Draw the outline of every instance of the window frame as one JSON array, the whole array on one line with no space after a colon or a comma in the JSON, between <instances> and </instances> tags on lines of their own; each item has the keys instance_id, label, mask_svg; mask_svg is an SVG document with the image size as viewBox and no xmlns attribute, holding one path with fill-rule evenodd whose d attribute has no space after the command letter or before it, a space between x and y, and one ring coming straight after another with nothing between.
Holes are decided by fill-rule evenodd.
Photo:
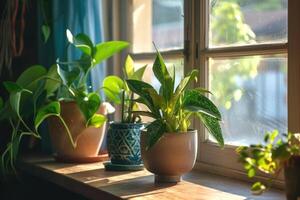
<instances>
[{"instance_id":1,"label":"window frame","mask_svg":"<svg viewBox=\"0 0 300 200\"><path fill-rule=\"evenodd\" d=\"M210 57L232 57L239 56L262 55L283 54L287 54L288 64L288 130L295 132L300 132L300 110L298 104L300 101L300 92L299 88L300 84L300 61L298 53L300 50L300 34L300 27L298 21L300 14L297 9L300 7L300 1L296 0L288 0L288 38L287 43L265 44L249 45L243 46L208 48L208 20L209 0L184 0L184 49L165 51L161 52L165 59L184 58L184 71L187 72L197 66L200 71L199 76L199 82L194 86L208 87L208 72L207 59ZM222 149L216 144L208 141L208 136L207 132L202 124L192 119L194 128L199 131L198 152L197 161L195 167L199 169L213 173L236 178L244 180L248 180L241 164L237 162L236 146L227 145ZM127 35L126 40L132 43L132 15L128 14L132 12L133 0L128 0L126 4L127 8L126 22L127 28ZM153 60L155 57L155 53L132 53L132 49L128 49L130 54L134 60ZM274 186L283 187L283 174L279 178L274 181ZM259 173L256 180L265 180L269 177Z\"/></svg>"}]
</instances>

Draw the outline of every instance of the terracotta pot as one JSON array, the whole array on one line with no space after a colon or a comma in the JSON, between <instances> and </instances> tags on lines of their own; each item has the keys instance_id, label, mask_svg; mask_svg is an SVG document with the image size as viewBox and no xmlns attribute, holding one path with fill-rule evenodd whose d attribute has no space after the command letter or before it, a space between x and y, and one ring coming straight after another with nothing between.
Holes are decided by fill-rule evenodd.
<instances>
[{"instance_id":1,"label":"terracotta pot","mask_svg":"<svg viewBox=\"0 0 300 200\"><path fill-rule=\"evenodd\" d=\"M54 152L59 159L60 160L66 159L67 160L72 160L80 162L80 161L85 162L86 158L90 158L97 157L105 134L106 122L101 128L89 127L87 129L86 124L84 117L75 102L60 102L61 106L61 116L65 121L69 128L72 135L73 140L76 141L77 146L74 149L71 143L66 131L63 125L60 120L56 117L49 117L49 129L52 145ZM99 109L98 114L106 115L106 105L102 104Z\"/></svg>"},{"instance_id":2,"label":"terracotta pot","mask_svg":"<svg viewBox=\"0 0 300 200\"><path fill-rule=\"evenodd\" d=\"M107 133L108 153L112 164L125 165L140 165L142 162L141 158L140 139L141 131L145 126L141 123L111 123Z\"/></svg>"},{"instance_id":3,"label":"terracotta pot","mask_svg":"<svg viewBox=\"0 0 300 200\"><path fill-rule=\"evenodd\" d=\"M289 159L289 160L285 165L284 173L285 175L285 182L286 188L285 186L287 200L296 200L300 199L300 156L294 156Z\"/></svg>"},{"instance_id":4,"label":"terracotta pot","mask_svg":"<svg viewBox=\"0 0 300 200\"><path fill-rule=\"evenodd\" d=\"M192 170L196 160L197 150L197 130L191 130L191 131L179 133L165 133L162 137L154 146L147 150L146 149L146 143L148 135L147 131L143 131L141 135L141 145L142 159L147 170L155 174L155 182L170 182L172 183L181 181L181 176L186 173Z\"/></svg>"}]
</instances>

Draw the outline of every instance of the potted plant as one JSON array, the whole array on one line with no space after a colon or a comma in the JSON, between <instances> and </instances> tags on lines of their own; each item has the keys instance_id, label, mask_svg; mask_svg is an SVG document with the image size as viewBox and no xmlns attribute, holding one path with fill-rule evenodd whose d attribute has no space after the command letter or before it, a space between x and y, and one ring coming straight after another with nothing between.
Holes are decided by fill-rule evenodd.
<instances>
[{"instance_id":1,"label":"potted plant","mask_svg":"<svg viewBox=\"0 0 300 200\"><path fill-rule=\"evenodd\" d=\"M3 153L2 151L0 163L1 171L3 176L9 174L14 167L15 162L19 152L21 139L26 136L31 136L40 139L40 135L34 127L34 119L37 114L37 110L41 108L48 100L53 98L59 86L59 82L57 78L56 66L52 66L48 71L45 67L39 65L35 65L30 67L21 74L15 82L3 82L3 84L9 94L9 98L5 101L1 100L0 113L0 120L5 123L8 123L11 127L11 137Z\"/></svg>"},{"instance_id":2,"label":"potted plant","mask_svg":"<svg viewBox=\"0 0 300 200\"><path fill-rule=\"evenodd\" d=\"M161 85L158 92L148 83L141 81L132 79L126 80L127 84L131 91L140 96L136 101L145 105L149 110L139 113L148 116L154 119L146 128L141 137L141 147L143 163L150 172L155 173L155 182L177 182L181 180L181 176L192 169L196 160L197 150L197 130L190 129L190 118L193 114L205 125L208 130L222 147L224 143L219 121L221 120L221 114L217 108L204 94L210 92L202 88L188 89L188 86L197 79L198 71L196 70L191 71L180 83L175 90L175 70L170 74L160 53L158 52L152 69L155 76Z\"/></svg>"},{"instance_id":3,"label":"potted plant","mask_svg":"<svg viewBox=\"0 0 300 200\"><path fill-rule=\"evenodd\" d=\"M67 29L67 36L70 44L81 50L82 54L79 60L69 62L59 61L57 65L52 66L48 71L42 66L32 66L22 73L16 82L4 82L5 87L9 93L9 98L4 104L1 109L0 120L5 120L12 125L12 135L11 139L2 155L1 164L3 170L13 166L18 154L20 139L26 135L30 135L40 138L38 131L39 127L44 120L49 118L49 126L52 143L55 152L61 158L67 161L93 161L97 157L104 133L104 126L106 121L105 112L107 111L106 104L102 104L98 91L90 92L87 83L88 74L95 65L115 54L128 46L128 42L118 41L110 41L94 45L86 34L79 34L74 36Z\"/></svg>"},{"instance_id":4,"label":"potted plant","mask_svg":"<svg viewBox=\"0 0 300 200\"><path fill-rule=\"evenodd\" d=\"M141 157L140 144L140 135L141 131L144 127L143 123L141 123L141 119L139 116L137 103L135 101L134 97L134 93L130 91L125 80L119 77L115 76L109 76L104 79L103 84L103 89L106 96L111 100L121 105L121 122L111 122L107 133L108 151L111 161L104 164L107 170L138 170L143 168ZM131 57L127 56L125 63L124 70L123 70L125 79L141 80L143 76L146 66L142 67L135 71L134 63Z\"/></svg>"},{"instance_id":5,"label":"potted plant","mask_svg":"<svg viewBox=\"0 0 300 200\"><path fill-rule=\"evenodd\" d=\"M91 91L88 87L88 76L91 69L96 65L130 45L126 42L120 41L113 41L101 43L94 45L88 36L81 33L75 36L67 29L66 34L70 45L75 47L82 52L81 56L78 60L64 61L57 60L57 71L61 81L57 96L57 101L53 101L39 111L35 120L36 130L44 119L49 117L49 126L51 141L57 157L61 160L68 161L85 162L96 161L102 158L98 156L100 147L102 143L105 131L106 114L107 111L106 104L101 104L101 100L98 91ZM58 111L60 106L60 114Z\"/></svg>"},{"instance_id":6,"label":"potted plant","mask_svg":"<svg viewBox=\"0 0 300 200\"><path fill-rule=\"evenodd\" d=\"M279 133L276 129L274 131L266 133L264 139L264 143L260 144L256 144L248 146L242 146L236 149L239 156L239 161L243 164L249 178L254 177L258 171L272 176L269 179L266 184L260 182L256 182L252 185L251 189L254 194L261 194L269 188L270 188L275 177L277 177L284 168L285 184L286 196L288 200L298 200L300 196L300 134L296 134L290 133L286 134L283 139L279 138Z\"/></svg>"}]
</instances>

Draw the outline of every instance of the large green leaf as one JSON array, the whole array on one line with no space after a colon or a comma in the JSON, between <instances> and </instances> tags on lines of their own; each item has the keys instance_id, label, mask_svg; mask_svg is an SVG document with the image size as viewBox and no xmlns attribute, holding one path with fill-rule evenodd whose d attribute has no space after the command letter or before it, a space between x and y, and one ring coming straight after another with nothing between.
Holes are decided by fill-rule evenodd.
<instances>
[{"instance_id":1,"label":"large green leaf","mask_svg":"<svg viewBox=\"0 0 300 200\"><path fill-rule=\"evenodd\" d=\"M120 95L122 91L123 91L125 87L124 82L122 79L117 76L107 76L103 81L103 89L104 93L108 99L112 101L117 104L119 104L121 103L121 99Z\"/></svg>"},{"instance_id":2,"label":"large green leaf","mask_svg":"<svg viewBox=\"0 0 300 200\"><path fill-rule=\"evenodd\" d=\"M9 81L5 81L4 83L3 81L3 84L5 88L9 93L15 92L19 92L24 88L22 87L18 84L14 82Z\"/></svg>"},{"instance_id":3,"label":"large green leaf","mask_svg":"<svg viewBox=\"0 0 300 200\"><path fill-rule=\"evenodd\" d=\"M92 117L98 110L100 106L101 102L100 96L96 93L91 93L87 95L83 94L80 94L76 99L76 101L80 109L86 120L87 121L89 121Z\"/></svg>"},{"instance_id":4,"label":"large green leaf","mask_svg":"<svg viewBox=\"0 0 300 200\"><path fill-rule=\"evenodd\" d=\"M169 101L172 96L174 88L174 81L170 75L168 71L164 61L160 53L157 50L157 55L155 61L153 65L153 72L156 78L158 79L161 84L161 90L160 88L161 93L166 101Z\"/></svg>"},{"instance_id":5,"label":"large green leaf","mask_svg":"<svg viewBox=\"0 0 300 200\"><path fill-rule=\"evenodd\" d=\"M142 80L144 73L147 67L147 65L144 66L140 68L134 72L133 79L140 80Z\"/></svg>"},{"instance_id":6,"label":"large green leaf","mask_svg":"<svg viewBox=\"0 0 300 200\"><path fill-rule=\"evenodd\" d=\"M26 89L28 89L32 91L35 90L38 84L36 80L46 75L47 73L47 72L46 68L40 65L33 65L24 71L19 77L16 82L17 84Z\"/></svg>"},{"instance_id":7,"label":"large green leaf","mask_svg":"<svg viewBox=\"0 0 300 200\"><path fill-rule=\"evenodd\" d=\"M47 79L46 77L45 89L47 92L47 96L49 96L53 94L60 86L61 84L61 80L57 70L57 65L52 65L48 71L48 73L46 75Z\"/></svg>"},{"instance_id":8,"label":"large green leaf","mask_svg":"<svg viewBox=\"0 0 300 200\"><path fill-rule=\"evenodd\" d=\"M72 69L69 69L68 64L68 62L59 62L58 60L57 68L57 72L59 75L61 79L65 85L69 86L75 82L75 80L77 80L80 74L80 70L78 66L72 67ZM72 65L74 64L73 62Z\"/></svg>"},{"instance_id":9,"label":"large green leaf","mask_svg":"<svg viewBox=\"0 0 300 200\"><path fill-rule=\"evenodd\" d=\"M125 61L125 69L124 67L126 77L129 79L132 79L134 74L134 63L130 55L128 55Z\"/></svg>"},{"instance_id":10,"label":"large green leaf","mask_svg":"<svg viewBox=\"0 0 300 200\"><path fill-rule=\"evenodd\" d=\"M42 27L41 28L44 39L44 43L46 43L48 40L50 36L51 32L51 30L49 26L47 25L42 25Z\"/></svg>"},{"instance_id":11,"label":"large green leaf","mask_svg":"<svg viewBox=\"0 0 300 200\"><path fill-rule=\"evenodd\" d=\"M174 101L176 101L180 95L184 92L188 85L193 81L197 79L198 74L198 70L193 70L183 79L182 79L180 83L177 87L175 91L175 93L173 97L174 99Z\"/></svg>"},{"instance_id":12,"label":"large green leaf","mask_svg":"<svg viewBox=\"0 0 300 200\"><path fill-rule=\"evenodd\" d=\"M7 81L3 83L7 91L9 91L10 94L9 99L10 105L12 109L16 114L16 115L20 117L20 106L21 96L23 92L32 93L32 92L28 90L23 88L19 85L16 83Z\"/></svg>"},{"instance_id":13,"label":"large green leaf","mask_svg":"<svg viewBox=\"0 0 300 200\"><path fill-rule=\"evenodd\" d=\"M223 147L224 145L224 141L221 128L219 122L216 118L212 117L212 116L201 113L197 113L197 115L199 118L203 123L209 132L217 141L219 145Z\"/></svg>"},{"instance_id":14,"label":"large green leaf","mask_svg":"<svg viewBox=\"0 0 300 200\"><path fill-rule=\"evenodd\" d=\"M119 52L125 48L129 46L129 43L124 41L111 41L102 43L96 45L96 51L94 55L94 64L98 64L102 62L104 60L112 56L116 53Z\"/></svg>"},{"instance_id":15,"label":"large green leaf","mask_svg":"<svg viewBox=\"0 0 300 200\"><path fill-rule=\"evenodd\" d=\"M43 121L47 118L51 116L60 116L60 111L61 111L60 107L60 103L57 101L53 101L55 102L52 102L38 110L37 114L35 118L34 125L35 123L35 129L38 130L38 128Z\"/></svg>"},{"instance_id":16,"label":"large green leaf","mask_svg":"<svg viewBox=\"0 0 300 200\"><path fill-rule=\"evenodd\" d=\"M124 69L126 78L129 79L142 80L142 78L144 74L145 70L147 66L147 65L144 66L140 68L135 71L134 66L134 62L130 56L131 55L128 55L125 62L125 67Z\"/></svg>"},{"instance_id":17,"label":"large green leaf","mask_svg":"<svg viewBox=\"0 0 300 200\"><path fill-rule=\"evenodd\" d=\"M155 89L151 88L148 88L144 90L151 96L152 100L153 103L156 108L159 109L163 106L164 102L163 97L159 95Z\"/></svg>"},{"instance_id":18,"label":"large green leaf","mask_svg":"<svg viewBox=\"0 0 300 200\"><path fill-rule=\"evenodd\" d=\"M87 122L87 126L93 126L97 128L101 127L107 120L107 119L104 115L98 114L94 114Z\"/></svg>"},{"instance_id":19,"label":"large green leaf","mask_svg":"<svg viewBox=\"0 0 300 200\"><path fill-rule=\"evenodd\" d=\"M129 79L130 80L126 80L126 82L130 90L135 93L139 95L143 100L143 101L145 104L154 115L159 116L159 110L156 108L152 98L149 92L148 93L148 89L153 90L155 90L151 85L145 82L137 80L133 80Z\"/></svg>"},{"instance_id":20,"label":"large green leaf","mask_svg":"<svg viewBox=\"0 0 300 200\"><path fill-rule=\"evenodd\" d=\"M205 96L201 94L202 93L197 90L187 90L184 95L183 99L182 108L189 111L194 112L198 112L203 113L209 115L218 120L221 120L221 115L218 109L213 103L212 101Z\"/></svg>"},{"instance_id":21,"label":"large green leaf","mask_svg":"<svg viewBox=\"0 0 300 200\"><path fill-rule=\"evenodd\" d=\"M154 146L159 140L162 137L166 130L166 125L160 120L156 120L154 121L146 127L147 129L147 134L148 134L146 150L147 150Z\"/></svg>"},{"instance_id":22,"label":"large green leaf","mask_svg":"<svg viewBox=\"0 0 300 200\"><path fill-rule=\"evenodd\" d=\"M86 34L80 33L78 34L74 37L70 30L68 29L67 28L66 33L67 37L69 42L75 46L75 47L79 49L84 53L91 56L92 55L94 46L90 38Z\"/></svg>"}]
</instances>

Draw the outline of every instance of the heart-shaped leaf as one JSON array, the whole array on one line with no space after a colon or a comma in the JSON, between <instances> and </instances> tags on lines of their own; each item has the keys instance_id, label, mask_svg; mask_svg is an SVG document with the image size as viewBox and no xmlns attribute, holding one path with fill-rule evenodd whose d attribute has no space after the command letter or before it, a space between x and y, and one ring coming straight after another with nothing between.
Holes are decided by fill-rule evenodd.
<instances>
[{"instance_id":1,"label":"heart-shaped leaf","mask_svg":"<svg viewBox=\"0 0 300 200\"><path fill-rule=\"evenodd\" d=\"M120 95L122 91L123 91L125 86L123 80L120 78L116 76L107 76L103 81L103 90L107 98L117 104L119 104L121 103L121 99Z\"/></svg>"},{"instance_id":2,"label":"heart-shaped leaf","mask_svg":"<svg viewBox=\"0 0 300 200\"><path fill-rule=\"evenodd\" d=\"M119 52L125 48L127 48L129 45L129 43L124 41L111 41L102 43L96 45L96 51L94 55L94 65L101 63L104 60L114 55L114 54Z\"/></svg>"},{"instance_id":3,"label":"heart-shaped leaf","mask_svg":"<svg viewBox=\"0 0 300 200\"><path fill-rule=\"evenodd\" d=\"M259 195L263 193L266 189L266 186L264 185L260 182L257 182L253 184L251 188L251 190L254 195Z\"/></svg>"},{"instance_id":4,"label":"heart-shaped leaf","mask_svg":"<svg viewBox=\"0 0 300 200\"><path fill-rule=\"evenodd\" d=\"M101 127L107 120L107 119L104 115L98 114L94 114L87 122L87 126L93 126L97 128Z\"/></svg>"},{"instance_id":5,"label":"heart-shaped leaf","mask_svg":"<svg viewBox=\"0 0 300 200\"><path fill-rule=\"evenodd\" d=\"M44 38L44 42L45 44L48 40L50 36L51 32L51 30L49 26L47 25L42 25L41 30L42 28L42 33Z\"/></svg>"},{"instance_id":6,"label":"heart-shaped leaf","mask_svg":"<svg viewBox=\"0 0 300 200\"><path fill-rule=\"evenodd\" d=\"M24 71L19 77L16 82L19 85L24 88L32 91L36 89L38 85L38 81L36 81L47 74L47 72L46 68L40 65L33 65Z\"/></svg>"},{"instance_id":7,"label":"heart-shaped leaf","mask_svg":"<svg viewBox=\"0 0 300 200\"><path fill-rule=\"evenodd\" d=\"M59 87L61 84L61 80L57 70L57 65L52 65L48 71L46 75L47 79L46 77L45 89L47 92L47 96L51 96Z\"/></svg>"},{"instance_id":8,"label":"heart-shaped leaf","mask_svg":"<svg viewBox=\"0 0 300 200\"><path fill-rule=\"evenodd\" d=\"M69 86L75 82L79 77L80 73L80 71L79 67L75 67L76 63L72 62L73 63L65 62L61 62L57 61L57 72L59 75L61 79L65 85ZM69 68L69 64L71 68L70 70Z\"/></svg>"},{"instance_id":9,"label":"heart-shaped leaf","mask_svg":"<svg viewBox=\"0 0 300 200\"><path fill-rule=\"evenodd\" d=\"M35 123L35 129L38 130L38 128L43 121L47 118L51 116L59 116L60 114L61 109L60 108L60 103L58 101L54 101L52 102L38 110L37 114L35 118L34 125Z\"/></svg>"},{"instance_id":10,"label":"heart-shaped leaf","mask_svg":"<svg viewBox=\"0 0 300 200\"><path fill-rule=\"evenodd\" d=\"M23 88L19 85L16 83L7 81L3 83L6 89L10 94L9 99L10 105L12 109L16 114L19 118L20 116L20 106L21 96L23 92L32 93L32 92L28 90Z\"/></svg>"},{"instance_id":11,"label":"heart-shaped leaf","mask_svg":"<svg viewBox=\"0 0 300 200\"><path fill-rule=\"evenodd\" d=\"M96 93L91 93L87 95L83 94L80 94L76 100L77 104L79 107L87 122L88 121L93 117L92 116L97 112L99 108L101 103L100 96Z\"/></svg>"},{"instance_id":12,"label":"heart-shaped leaf","mask_svg":"<svg viewBox=\"0 0 300 200\"><path fill-rule=\"evenodd\" d=\"M90 56L93 54L93 44L89 37L87 35L80 33L75 36L74 43L75 47L76 47L82 51L84 53Z\"/></svg>"},{"instance_id":13,"label":"heart-shaped leaf","mask_svg":"<svg viewBox=\"0 0 300 200\"><path fill-rule=\"evenodd\" d=\"M94 46L91 40L88 35L81 33L78 34L74 37L72 33L68 28L66 31L66 35L69 42L69 43L73 44L76 48L80 49L83 53L89 55L90 57L93 53Z\"/></svg>"}]
</instances>

